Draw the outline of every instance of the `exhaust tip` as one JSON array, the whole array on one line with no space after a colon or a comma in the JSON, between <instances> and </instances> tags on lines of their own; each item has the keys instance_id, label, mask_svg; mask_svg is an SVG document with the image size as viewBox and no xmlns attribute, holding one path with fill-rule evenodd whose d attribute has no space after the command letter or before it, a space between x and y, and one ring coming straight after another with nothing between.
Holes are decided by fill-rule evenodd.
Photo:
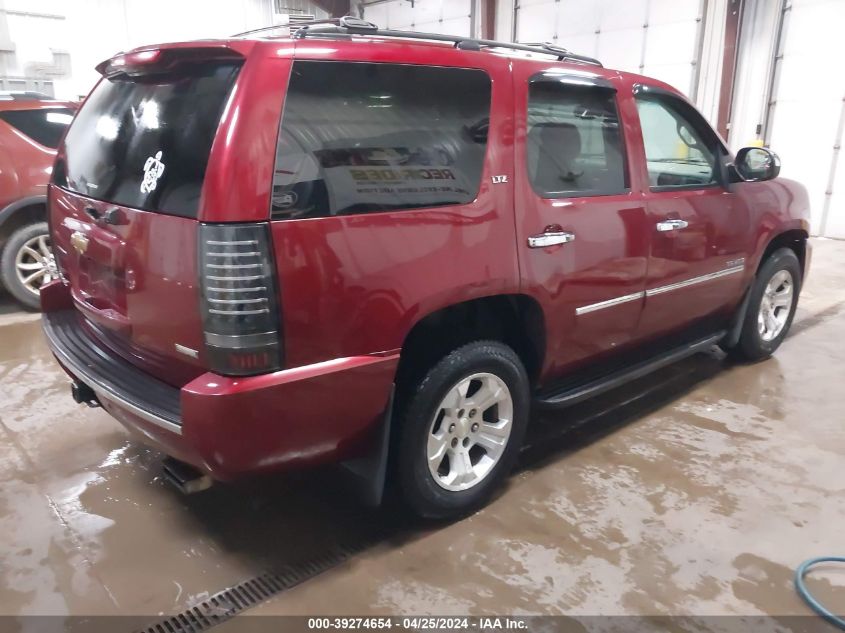
<instances>
[{"instance_id":1,"label":"exhaust tip","mask_svg":"<svg viewBox=\"0 0 845 633\"><path fill-rule=\"evenodd\" d=\"M187 495L203 491L211 487L214 482L211 477L190 465L168 456L163 462L163 472L166 480L179 490L182 493Z\"/></svg>"},{"instance_id":2,"label":"exhaust tip","mask_svg":"<svg viewBox=\"0 0 845 633\"><path fill-rule=\"evenodd\" d=\"M91 387L81 382L75 381L71 383L71 393L74 401L79 404L85 404L90 407L99 407L100 405L96 394Z\"/></svg>"}]
</instances>

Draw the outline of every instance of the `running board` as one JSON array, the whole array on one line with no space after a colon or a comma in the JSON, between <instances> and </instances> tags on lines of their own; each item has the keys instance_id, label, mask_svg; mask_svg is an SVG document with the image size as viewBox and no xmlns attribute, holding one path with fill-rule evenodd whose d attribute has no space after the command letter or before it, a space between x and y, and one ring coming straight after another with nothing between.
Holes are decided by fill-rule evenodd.
<instances>
[{"instance_id":1,"label":"running board","mask_svg":"<svg viewBox=\"0 0 845 633\"><path fill-rule=\"evenodd\" d=\"M725 330L716 333L662 353L650 359L611 373L601 378L572 386L571 384L562 389L543 392L534 397L534 405L541 409L550 409L567 407L601 394L695 354L708 351L712 346L720 342L726 335Z\"/></svg>"}]
</instances>

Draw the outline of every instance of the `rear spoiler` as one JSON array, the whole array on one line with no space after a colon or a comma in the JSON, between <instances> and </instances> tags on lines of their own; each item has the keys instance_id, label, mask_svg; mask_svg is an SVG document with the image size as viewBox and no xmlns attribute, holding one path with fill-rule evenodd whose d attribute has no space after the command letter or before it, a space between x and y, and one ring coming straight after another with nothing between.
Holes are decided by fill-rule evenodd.
<instances>
[{"instance_id":1,"label":"rear spoiler","mask_svg":"<svg viewBox=\"0 0 845 633\"><path fill-rule=\"evenodd\" d=\"M95 68L104 78L112 78L120 75L133 76L166 73L181 65L205 61L211 61L242 60L245 56L232 48L222 45L213 46L149 48L118 54L98 64Z\"/></svg>"}]
</instances>

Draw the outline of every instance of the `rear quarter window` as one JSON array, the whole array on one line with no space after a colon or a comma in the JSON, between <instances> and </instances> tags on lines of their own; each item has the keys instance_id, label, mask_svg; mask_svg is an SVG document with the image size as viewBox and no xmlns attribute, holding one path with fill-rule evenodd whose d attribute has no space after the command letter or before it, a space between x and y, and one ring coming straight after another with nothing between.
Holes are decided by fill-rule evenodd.
<instances>
[{"instance_id":1,"label":"rear quarter window","mask_svg":"<svg viewBox=\"0 0 845 633\"><path fill-rule=\"evenodd\" d=\"M55 184L92 198L134 208L187 217L197 217L200 196L210 152L226 102L240 67L236 62L181 65L179 70L166 75L156 74L131 78L124 76L102 80L88 98L67 134L64 144L64 160L57 161L54 177Z\"/></svg>"},{"instance_id":2,"label":"rear quarter window","mask_svg":"<svg viewBox=\"0 0 845 633\"><path fill-rule=\"evenodd\" d=\"M486 149L491 97L491 80L482 70L379 63L296 61L293 67L278 142L271 214L275 218L308 218L460 204L472 202L478 194Z\"/></svg>"},{"instance_id":3,"label":"rear quarter window","mask_svg":"<svg viewBox=\"0 0 845 633\"><path fill-rule=\"evenodd\" d=\"M44 109L22 110L13 110L0 112L0 118L26 136L43 146L52 149L56 149L62 137L73 118L73 110L66 108L46 108Z\"/></svg>"}]
</instances>

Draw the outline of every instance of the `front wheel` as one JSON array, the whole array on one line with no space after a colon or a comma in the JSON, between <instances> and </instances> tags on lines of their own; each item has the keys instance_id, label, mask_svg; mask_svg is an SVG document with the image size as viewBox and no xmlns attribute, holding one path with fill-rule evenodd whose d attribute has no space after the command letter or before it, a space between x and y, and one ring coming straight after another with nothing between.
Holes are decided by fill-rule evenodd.
<instances>
[{"instance_id":1,"label":"front wheel","mask_svg":"<svg viewBox=\"0 0 845 633\"><path fill-rule=\"evenodd\" d=\"M483 505L512 468L523 440L529 414L529 390L527 374L519 358L511 348L494 341L481 341L468 344L448 354L429 370L411 393L399 421L399 440L395 462L403 497L416 514L428 518L456 518Z\"/></svg>"},{"instance_id":2,"label":"front wheel","mask_svg":"<svg viewBox=\"0 0 845 633\"><path fill-rule=\"evenodd\" d=\"M759 270L752 289L738 344L730 351L734 355L746 360L756 361L770 356L780 345L786 336L793 320L800 290L801 276L801 268L798 258L791 249L783 248L772 253Z\"/></svg>"},{"instance_id":3,"label":"front wheel","mask_svg":"<svg viewBox=\"0 0 845 633\"><path fill-rule=\"evenodd\" d=\"M31 310L40 310L40 287L55 278L55 271L47 222L38 222L22 226L12 233L5 246L0 261L0 275L6 289L25 307Z\"/></svg>"}]
</instances>

